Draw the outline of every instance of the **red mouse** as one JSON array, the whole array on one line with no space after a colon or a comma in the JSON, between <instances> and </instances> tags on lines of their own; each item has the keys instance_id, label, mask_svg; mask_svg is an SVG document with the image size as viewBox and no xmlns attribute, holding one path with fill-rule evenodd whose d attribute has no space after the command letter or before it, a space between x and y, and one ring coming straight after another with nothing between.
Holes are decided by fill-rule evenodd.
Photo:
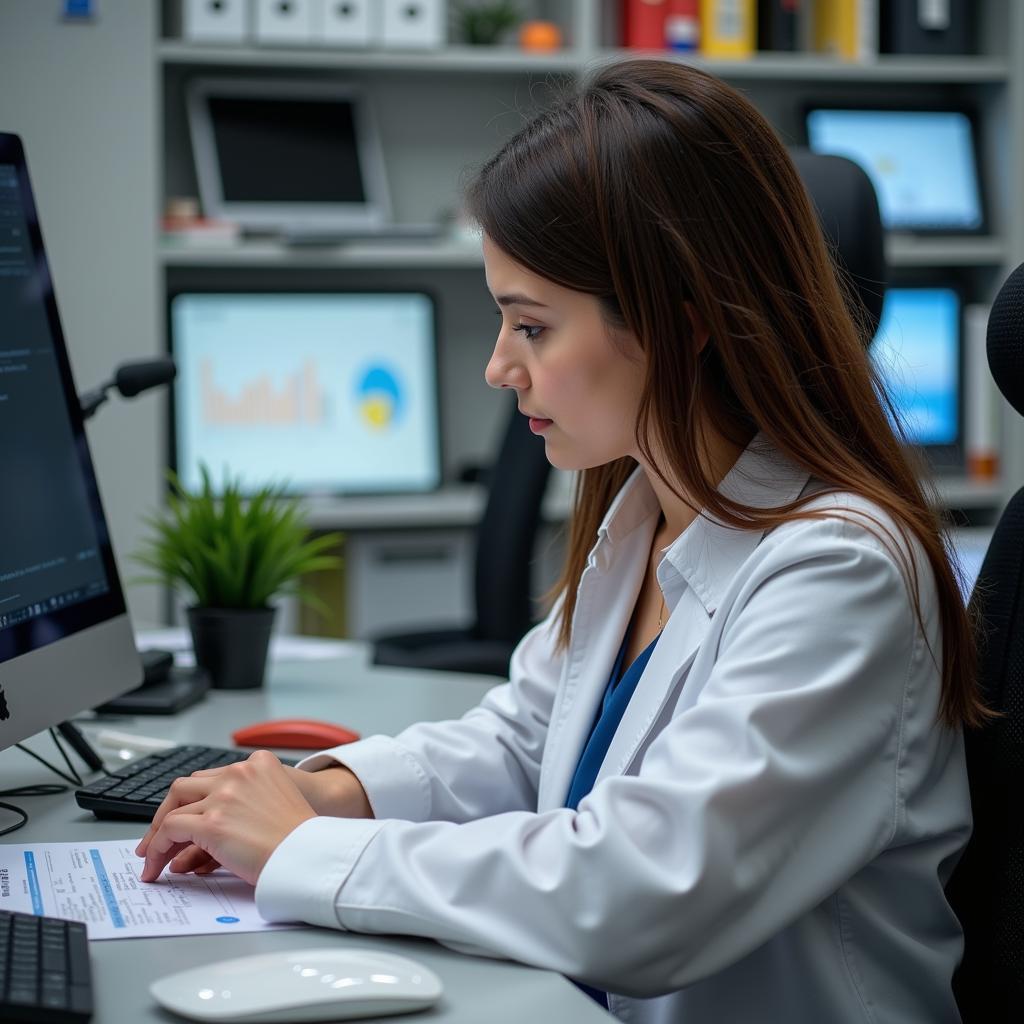
<instances>
[{"instance_id":1,"label":"red mouse","mask_svg":"<svg viewBox=\"0 0 1024 1024\"><path fill-rule=\"evenodd\" d=\"M320 750L359 740L360 734L342 726L319 720L294 718L273 720L253 724L239 729L232 733L232 738L237 746L305 749Z\"/></svg>"}]
</instances>

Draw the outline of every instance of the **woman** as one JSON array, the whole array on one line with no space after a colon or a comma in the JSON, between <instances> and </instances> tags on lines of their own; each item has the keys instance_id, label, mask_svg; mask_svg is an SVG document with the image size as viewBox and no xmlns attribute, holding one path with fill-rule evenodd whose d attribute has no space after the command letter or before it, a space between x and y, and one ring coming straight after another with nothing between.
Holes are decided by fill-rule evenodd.
<instances>
[{"instance_id":1,"label":"woman","mask_svg":"<svg viewBox=\"0 0 1024 1024\"><path fill-rule=\"evenodd\" d=\"M263 915L361 931L411 934L564 972L627 1021L957 1021L950 983L963 940L942 888L971 830L961 730L985 715L974 689L972 636L935 518L879 399L861 328L852 320L809 202L785 151L763 118L736 92L703 72L670 63L635 61L607 67L579 94L530 123L485 166L468 190L469 207L483 229L486 276L502 320L486 376L492 387L512 388L554 466L582 471L560 593L549 616L520 643L509 678L460 721L423 725L314 756L294 771L263 751L242 764L176 781L139 848L147 881L164 869L208 871L220 863L255 883Z\"/></svg>"}]
</instances>

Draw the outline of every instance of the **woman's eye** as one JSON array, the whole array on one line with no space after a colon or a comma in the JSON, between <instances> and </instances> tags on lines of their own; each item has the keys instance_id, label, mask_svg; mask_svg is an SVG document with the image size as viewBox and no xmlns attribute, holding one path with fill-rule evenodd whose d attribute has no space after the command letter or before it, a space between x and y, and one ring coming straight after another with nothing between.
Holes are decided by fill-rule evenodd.
<instances>
[{"instance_id":1,"label":"woman's eye","mask_svg":"<svg viewBox=\"0 0 1024 1024\"><path fill-rule=\"evenodd\" d=\"M546 328L538 325L530 325L521 323L512 325L511 329L522 334L530 341L536 340ZM495 309L495 314L500 317L503 315L501 309Z\"/></svg>"},{"instance_id":2,"label":"woman's eye","mask_svg":"<svg viewBox=\"0 0 1024 1024\"><path fill-rule=\"evenodd\" d=\"M517 324L512 327L513 330L521 333L530 341L536 340L545 329L543 326L522 324Z\"/></svg>"}]
</instances>

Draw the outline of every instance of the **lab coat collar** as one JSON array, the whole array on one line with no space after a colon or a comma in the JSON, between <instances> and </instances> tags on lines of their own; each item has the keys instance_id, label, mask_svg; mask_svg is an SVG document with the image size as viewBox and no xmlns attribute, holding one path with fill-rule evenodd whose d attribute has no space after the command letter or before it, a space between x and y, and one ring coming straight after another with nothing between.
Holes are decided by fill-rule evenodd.
<instances>
[{"instance_id":1,"label":"lab coat collar","mask_svg":"<svg viewBox=\"0 0 1024 1024\"><path fill-rule=\"evenodd\" d=\"M665 552L665 560L684 579L700 600L709 616L713 614L735 573L761 541L765 531L734 528L714 519L708 512L702 512ZM755 509L766 509L785 505L795 500L808 484L809 474L777 450L762 433L757 433L718 487L724 497ZM668 581L658 576L664 590Z\"/></svg>"},{"instance_id":2,"label":"lab coat collar","mask_svg":"<svg viewBox=\"0 0 1024 1024\"><path fill-rule=\"evenodd\" d=\"M726 525L704 511L665 551L665 560L693 590L709 615L713 614L725 589L735 572L762 539L764 531L739 529ZM763 433L757 433L719 485L719 492L727 498L753 508L764 509L785 505L797 498L807 485L810 475L776 449ZM660 510L657 498L642 469L638 467L628 479L610 506L599 529L592 558L602 569L611 563L611 552L601 550L619 545L635 530ZM663 590L672 591L667 575L664 570L658 575Z\"/></svg>"},{"instance_id":3,"label":"lab coat collar","mask_svg":"<svg viewBox=\"0 0 1024 1024\"><path fill-rule=\"evenodd\" d=\"M625 483L610 505L598 530L598 544L604 541L615 544L620 542L653 514L660 511L658 500L642 469L638 466Z\"/></svg>"}]
</instances>

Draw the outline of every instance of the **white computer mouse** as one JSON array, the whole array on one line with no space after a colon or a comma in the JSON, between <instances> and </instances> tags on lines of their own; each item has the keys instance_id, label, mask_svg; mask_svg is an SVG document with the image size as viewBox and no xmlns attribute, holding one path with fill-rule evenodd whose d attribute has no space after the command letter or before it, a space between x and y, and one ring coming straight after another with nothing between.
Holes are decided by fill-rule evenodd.
<instances>
[{"instance_id":1,"label":"white computer mouse","mask_svg":"<svg viewBox=\"0 0 1024 1024\"><path fill-rule=\"evenodd\" d=\"M195 1020L247 1024L251 1022L311 1022L405 1013L427 1008L437 1002L443 992L440 980L430 969L408 958L375 950L332 947L269 952L216 962L166 976L152 983L150 993L165 1008Z\"/></svg>"}]
</instances>

